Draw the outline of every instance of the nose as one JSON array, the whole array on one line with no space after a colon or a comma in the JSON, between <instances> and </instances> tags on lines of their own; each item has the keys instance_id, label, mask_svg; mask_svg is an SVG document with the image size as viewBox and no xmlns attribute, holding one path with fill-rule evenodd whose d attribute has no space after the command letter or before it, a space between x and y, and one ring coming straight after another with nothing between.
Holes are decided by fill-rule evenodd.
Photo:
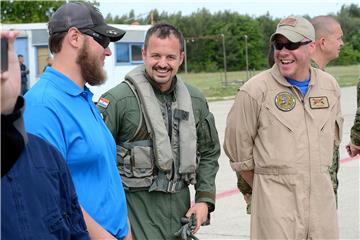
<instances>
[{"instance_id":1,"label":"nose","mask_svg":"<svg viewBox=\"0 0 360 240\"><path fill-rule=\"evenodd\" d=\"M166 67L167 65L166 57L163 57L159 59L158 65L161 67Z\"/></svg>"},{"instance_id":2,"label":"nose","mask_svg":"<svg viewBox=\"0 0 360 240\"><path fill-rule=\"evenodd\" d=\"M109 47L108 46L105 50L105 56L111 56L112 54L112 53Z\"/></svg>"}]
</instances>

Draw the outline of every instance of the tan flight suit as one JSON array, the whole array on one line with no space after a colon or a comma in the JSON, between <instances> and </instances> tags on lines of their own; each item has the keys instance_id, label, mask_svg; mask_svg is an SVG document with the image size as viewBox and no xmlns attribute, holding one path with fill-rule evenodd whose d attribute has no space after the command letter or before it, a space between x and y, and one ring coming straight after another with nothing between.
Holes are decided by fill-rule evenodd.
<instances>
[{"instance_id":1,"label":"tan flight suit","mask_svg":"<svg viewBox=\"0 0 360 240\"><path fill-rule=\"evenodd\" d=\"M340 89L335 79L331 75L311 67L311 79L306 96L302 96L300 91L288 83L281 75L276 64L272 69L262 72L248 81L240 90L236 97L235 102L228 116L225 136L224 149L230 159L232 168L236 171L254 170L251 223L251 239L338 239L338 227L335 197L328 169L332 163L332 157L334 141L340 142L342 124L343 120L340 107Z\"/></svg>"}]
</instances>

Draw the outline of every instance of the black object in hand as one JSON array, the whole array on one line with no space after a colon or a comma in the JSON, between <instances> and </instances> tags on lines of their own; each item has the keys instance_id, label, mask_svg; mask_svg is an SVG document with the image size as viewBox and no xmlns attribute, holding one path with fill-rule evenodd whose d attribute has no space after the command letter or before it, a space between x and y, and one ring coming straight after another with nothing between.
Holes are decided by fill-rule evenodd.
<instances>
[{"instance_id":1,"label":"black object in hand","mask_svg":"<svg viewBox=\"0 0 360 240\"><path fill-rule=\"evenodd\" d=\"M1 68L1 72L4 72L8 70L8 40L5 38L1 38L1 63L0 61Z\"/></svg>"}]
</instances>

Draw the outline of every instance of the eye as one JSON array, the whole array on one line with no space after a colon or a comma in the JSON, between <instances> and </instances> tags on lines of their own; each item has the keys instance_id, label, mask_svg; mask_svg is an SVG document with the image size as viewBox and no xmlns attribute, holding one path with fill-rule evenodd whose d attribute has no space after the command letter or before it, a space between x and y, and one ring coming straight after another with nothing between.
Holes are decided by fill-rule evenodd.
<instances>
[{"instance_id":1,"label":"eye","mask_svg":"<svg viewBox=\"0 0 360 240\"><path fill-rule=\"evenodd\" d=\"M174 55L171 55L167 57L169 60L176 60L178 58Z\"/></svg>"}]
</instances>

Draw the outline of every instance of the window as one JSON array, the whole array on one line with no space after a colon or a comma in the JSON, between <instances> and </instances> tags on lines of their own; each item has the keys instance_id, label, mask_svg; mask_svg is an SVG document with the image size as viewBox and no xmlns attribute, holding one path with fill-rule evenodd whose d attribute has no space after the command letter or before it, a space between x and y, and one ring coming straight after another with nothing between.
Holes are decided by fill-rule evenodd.
<instances>
[{"instance_id":1,"label":"window","mask_svg":"<svg viewBox=\"0 0 360 240\"><path fill-rule=\"evenodd\" d=\"M121 42L115 44L116 60L116 64L138 64L143 62L142 59L141 48L142 50L143 44L141 43L121 43Z\"/></svg>"},{"instance_id":2,"label":"window","mask_svg":"<svg viewBox=\"0 0 360 240\"><path fill-rule=\"evenodd\" d=\"M47 46L39 46L35 49L37 49L36 55L37 67L36 71L36 75L38 75L42 74L44 69L47 64L47 59L49 55L49 51Z\"/></svg>"}]
</instances>

